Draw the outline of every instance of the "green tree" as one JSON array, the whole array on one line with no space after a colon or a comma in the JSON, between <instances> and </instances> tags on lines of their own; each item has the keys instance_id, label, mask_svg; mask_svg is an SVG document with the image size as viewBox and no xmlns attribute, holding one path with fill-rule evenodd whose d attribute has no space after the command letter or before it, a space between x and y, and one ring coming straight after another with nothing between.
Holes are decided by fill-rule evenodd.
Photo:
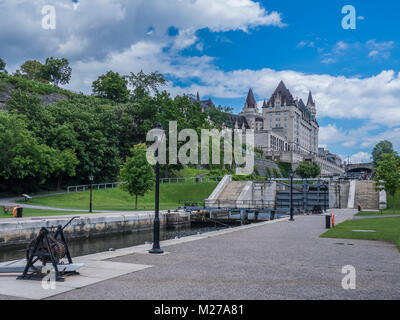
<instances>
[{"instance_id":1,"label":"green tree","mask_svg":"<svg viewBox=\"0 0 400 320\"><path fill-rule=\"evenodd\" d=\"M228 107L217 106L212 106L206 110L206 114L207 116L218 129L222 129L224 126L231 127L232 127L231 123L228 122L229 118L229 113L232 112L232 109Z\"/></svg>"},{"instance_id":2,"label":"green tree","mask_svg":"<svg viewBox=\"0 0 400 320\"><path fill-rule=\"evenodd\" d=\"M382 160L382 155L385 154L390 154L394 152L393 145L390 141L385 140L380 142L373 148L372 155L374 167L376 167L378 166L378 162Z\"/></svg>"},{"instance_id":3,"label":"green tree","mask_svg":"<svg viewBox=\"0 0 400 320\"><path fill-rule=\"evenodd\" d=\"M61 84L62 85L69 83L71 76L72 69L69 66L69 61L65 58L57 59L51 58L47 58L41 74L43 78L51 82L57 87Z\"/></svg>"},{"instance_id":4,"label":"green tree","mask_svg":"<svg viewBox=\"0 0 400 320\"><path fill-rule=\"evenodd\" d=\"M319 176L321 172L321 170L318 164L314 162L306 161L304 161L296 168L295 173L303 179L314 178Z\"/></svg>"},{"instance_id":5,"label":"green tree","mask_svg":"<svg viewBox=\"0 0 400 320\"><path fill-rule=\"evenodd\" d=\"M43 184L53 173L61 174L66 173L70 175L74 175L77 162L75 155L71 150L60 153L59 151L39 142L27 128L24 120L16 115L4 111L0 111L0 150L3 150L0 154L0 177L6 180L22 180L28 178L34 178Z\"/></svg>"},{"instance_id":6,"label":"green tree","mask_svg":"<svg viewBox=\"0 0 400 320\"><path fill-rule=\"evenodd\" d=\"M21 65L20 70L21 68L21 73L23 77L28 79L31 80L43 82L49 82L49 81L45 79L45 75L43 73L45 72L44 67L44 65L38 61L34 60L28 60L23 64Z\"/></svg>"},{"instance_id":7,"label":"green tree","mask_svg":"<svg viewBox=\"0 0 400 320\"><path fill-rule=\"evenodd\" d=\"M0 72L6 71L5 70L6 64L0 57Z\"/></svg>"},{"instance_id":8,"label":"green tree","mask_svg":"<svg viewBox=\"0 0 400 320\"><path fill-rule=\"evenodd\" d=\"M152 72L149 74L144 73L142 70L136 74L131 72L128 78L129 84L132 88L132 97L135 99L140 99L147 95L151 93L155 93L155 94L159 93L159 88L167 83L163 75L157 72Z\"/></svg>"},{"instance_id":9,"label":"green tree","mask_svg":"<svg viewBox=\"0 0 400 320\"><path fill-rule=\"evenodd\" d=\"M383 188L387 193L393 197L393 213L395 210L395 202L394 200L396 192L400 186L400 177L399 160L396 154L393 152L391 153L385 153L380 156L381 160L377 162L376 172L374 178L376 185L377 189Z\"/></svg>"},{"instance_id":10,"label":"green tree","mask_svg":"<svg viewBox=\"0 0 400 320\"><path fill-rule=\"evenodd\" d=\"M117 72L109 71L104 75L99 76L97 80L92 83L93 93L95 96L108 99L118 103L123 103L128 101L129 97L129 90L127 89L127 85L128 81L126 80L124 76L120 76Z\"/></svg>"},{"instance_id":11,"label":"green tree","mask_svg":"<svg viewBox=\"0 0 400 320\"><path fill-rule=\"evenodd\" d=\"M154 184L154 171L152 166L148 162L146 156L146 144L136 144L131 151L131 156L127 158L126 162L121 169L120 176L121 180L127 183L122 185L123 189L129 192L130 195L135 196L135 211L138 207L138 196L143 196L147 191L151 190Z\"/></svg>"}]
</instances>

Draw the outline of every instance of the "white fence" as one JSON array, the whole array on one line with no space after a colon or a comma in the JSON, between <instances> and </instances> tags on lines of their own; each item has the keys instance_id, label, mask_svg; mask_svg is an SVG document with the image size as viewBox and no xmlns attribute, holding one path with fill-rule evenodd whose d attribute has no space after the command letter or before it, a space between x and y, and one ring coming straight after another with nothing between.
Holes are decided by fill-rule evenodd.
<instances>
[{"instance_id":1,"label":"white fence","mask_svg":"<svg viewBox=\"0 0 400 320\"><path fill-rule=\"evenodd\" d=\"M184 178L164 178L160 179L160 184L166 184L187 183L191 183L195 184L196 183L213 182L217 182L221 181L223 177L186 177ZM99 190L104 189L104 190L116 188L118 185L126 183L127 182L113 182L111 183L93 184L92 187L95 190ZM84 192L90 190L91 184L86 185L68 186L66 189L67 193L74 192Z\"/></svg>"}]
</instances>

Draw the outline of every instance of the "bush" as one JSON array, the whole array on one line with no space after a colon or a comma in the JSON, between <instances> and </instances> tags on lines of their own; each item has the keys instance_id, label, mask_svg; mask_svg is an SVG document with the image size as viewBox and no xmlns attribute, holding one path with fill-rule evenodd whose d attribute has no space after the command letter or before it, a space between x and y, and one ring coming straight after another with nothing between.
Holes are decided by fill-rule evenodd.
<instances>
[{"instance_id":1,"label":"bush","mask_svg":"<svg viewBox=\"0 0 400 320\"><path fill-rule=\"evenodd\" d=\"M254 175L253 175L232 175L232 180L235 181L254 181L259 179L257 179L258 177Z\"/></svg>"},{"instance_id":2,"label":"bush","mask_svg":"<svg viewBox=\"0 0 400 320\"><path fill-rule=\"evenodd\" d=\"M289 177L289 172L291 168L291 163L283 162L278 162L278 166L281 173L282 177L286 177L285 178Z\"/></svg>"},{"instance_id":3,"label":"bush","mask_svg":"<svg viewBox=\"0 0 400 320\"><path fill-rule=\"evenodd\" d=\"M273 168L274 177L277 178L281 178L281 176L278 172L276 168Z\"/></svg>"},{"instance_id":4,"label":"bush","mask_svg":"<svg viewBox=\"0 0 400 320\"><path fill-rule=\"evenodd\" d=\"M272 177L271 171L269 167L266 167L266 178L269 179Z\"/></svg>"}]
</instances>

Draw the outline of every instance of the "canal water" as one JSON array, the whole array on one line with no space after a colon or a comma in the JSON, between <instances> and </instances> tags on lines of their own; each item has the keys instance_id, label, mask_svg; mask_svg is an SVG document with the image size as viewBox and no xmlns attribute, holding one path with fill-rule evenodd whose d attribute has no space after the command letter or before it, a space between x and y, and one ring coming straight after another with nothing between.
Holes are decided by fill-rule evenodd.
<instances>
[{"instance_id":1,"label":"canal water","mask_svg":"<svg viewBox=\"0 0 400 320\"><path fill-rule=\"evenodd\" d=\"M120 249L144 244L153 242L153 230L141 231L130 233L110 235L85 239L67 240L72 257L74 257L108 251L111 249ZM171 229L160 229L160 239L163 240L175 239L197 234L201 234L213 231L225 229L227 227L217 227L213 224L203 225L201 226L193 226L189 228ZM0 249L0 262L22 259L25 257L25 246L11 250Z\"/></svg>"}]
</instances>

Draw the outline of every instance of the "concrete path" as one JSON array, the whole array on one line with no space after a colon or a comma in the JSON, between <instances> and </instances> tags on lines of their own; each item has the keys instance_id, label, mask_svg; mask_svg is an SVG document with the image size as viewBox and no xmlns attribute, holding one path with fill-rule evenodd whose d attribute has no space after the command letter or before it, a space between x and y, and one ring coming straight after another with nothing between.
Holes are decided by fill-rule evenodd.
<instances>
[{"instance_id":1,"label":"concrete path","mask_svg":"<svg viewBox=\"0 0 400 320\"><path fill-rule=\"evenodd\" d=\"M284 221L224 234L214 237L164 247L170 254L162 256L154 256L135 254L112 259L112 261L149 265L154 267L70 292L58 295L55 299L268 299L400 299L400 255L394 244L382 242L354 240L323 239L318 236L324 232L324 217L318 216L296 217L296 222ZM341 285L344 276L341 272L344 265L353 265L357 272L357 290L344 290ZM356 211L351 210L334 211L337 223L352 218Z\"/></svg>"},{"instance_id":2,"label":"concrete path","mask_svg":"<svg viewBox=\"0 0 400 320\"><path fill-rule=\"evenodd\" d=\"M23 208L35 209L40 210L45 210L53 212L70 212L72 213L74 212L81 213L86 211L83 209L56 208L52 207L36 205L29 205L29 202L23 203L17 203L25 199L22 197L12 197L10 198L0 198L0 207L7 206L19 206ZM116 214L127 213L127 211L117 211L97 210L93 210L94 213L104 213L108 214L111 213ZM65 194L65 193L56 193L32 196L32 198L39 198L49 196L53 196ZM142 212L135 211L134 213L140 213Z\"/></svg>"},{"instance_id":3,"label":"concrete path","mask_svg":"<svg viewBox=\"0 0 400 320\"><path fill-rule=\"evenodd\" d=\"M86 210L80 209L57 208L52 207L36 205L29 205L29 202L23 203L18 203L18 201L21 201L25 199L22 197L12 197L10 198L0 198L0 207L7 206L19 206L23 208L37 209L39 210L58 211L77 212L81 212ZM39 198L49 196L54 196L64 194L66 193L51 193L53 194L49 194L32 196L32 198ZM109 212L107 211L102 211L94 210L94 212Z\"/></svg>"},{"instance_id":4,"label":"concrete path","mask_svg":"<svg viewBox=\"0 0 400 320\"><path fill-rule=\"evenodd\" d=\"M93 217L97 218L102 217L117 216L124 215L122 216L133 215L150 214L154 215L154 210L152 211L124 211L120 212L114 211L110 212L106 211L102 212L89 214L90 213L80 213L68 215L48 216L42 216L38 215L33 217L15 218L14 217L10 218L4 218L0 219L0 224L5 223L20 221L31 220L67 220L73 217L83 217L88 218ZM167 213L167 210L161 210L160 213Z\"/></svg>"},{"instance_id":5,"label":"concrete path","mask_svg":"<svg viewBox=\"0 0 400 320\"><path fill-rule=\"evenodd\" d=\"M80 259L94 259L152 267L84 287L56 295L51 299L257 299L400 299L400 254L393 243L357 240L323 239L318 236L324 232L324 216L297 216L295 222L290 222L285 219L279 222L248 226L197 236L162 242L162 246L168 254L157 256L146 254L147 246L140 246L141 251L125 249L84 257ZM341 285L344 274L340 273L345 265L355 266L357 274L355 290L344 290ZM352 219L357 210L329 210L336 214L335 222L339 223L347 219Z\"/></svg>"}]
</instances>

